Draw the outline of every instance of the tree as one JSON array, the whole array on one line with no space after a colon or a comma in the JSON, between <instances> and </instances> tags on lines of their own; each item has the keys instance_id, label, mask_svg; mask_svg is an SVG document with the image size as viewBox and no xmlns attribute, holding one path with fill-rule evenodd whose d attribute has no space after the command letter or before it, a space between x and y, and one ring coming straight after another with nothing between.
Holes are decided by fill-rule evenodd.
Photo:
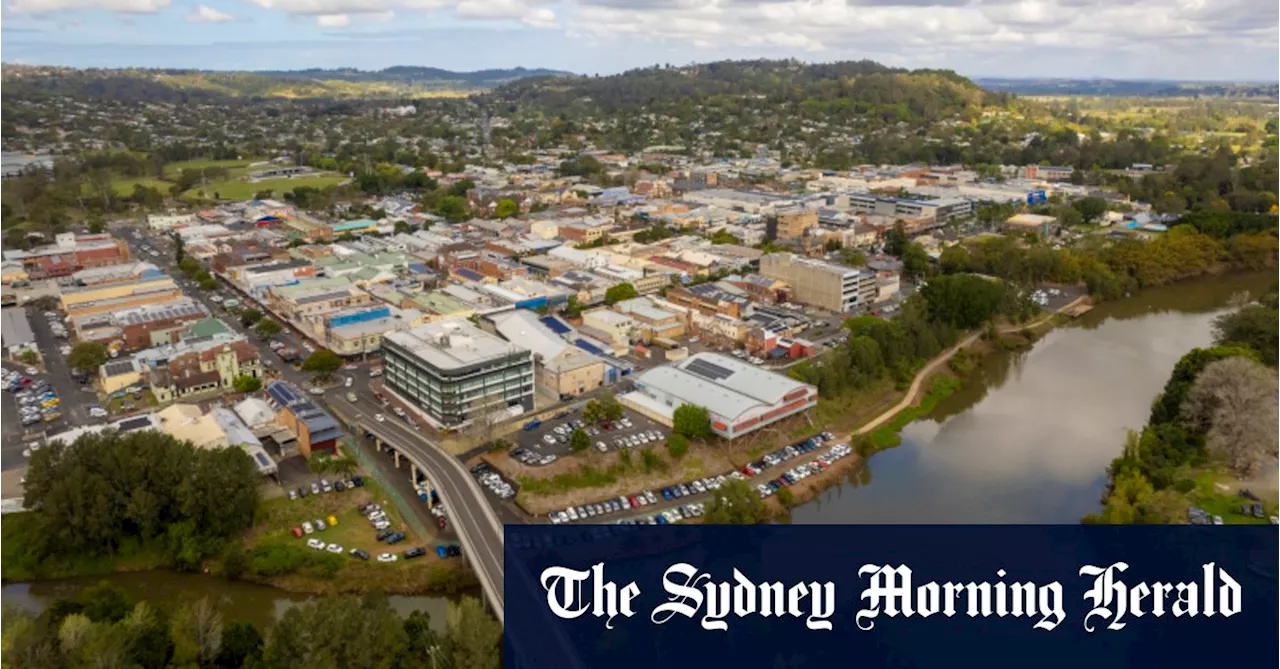
<instances>
[{"instance_id":1,"label":"tree","mask_svg":"<svg viewBox=\"0 0 1280 669\"><path fill-rule=\"evenodd\" d=\"M570 295L565 304L563 311L564 315L571 318L576 318L580 316L583 310L583 308L576 295Z\"/></svg>"},{"instance_id":2,"label":"tree","mask_svg":"<svg viewBox=\"0 0 1280 669\"><path fill-rule=\"evenodd\" d=\"M845 264L852 267L862 267L866 265L868 261L866 253L857 249L842 249L840 253L841 261Z\"/></svg>"},{"instance_id":3,"label":"tree","mask_svg":"<svg viewBox=\"0 0 1280 669\"><path fill-rule=\"evenodd\" d=\"M601 416L603 421L616 421L622 418L625 412L624 408L613 393L605 393L599 399Z\"/></svg>"},{"instance_id":4,"label":"tree","mask_svg":"<svg viewBox=\"0 0 1280 669\"><path fill-rule=\"evenodd\" d=\"M907 245L901 256L903 266L902 275L907 278L917 279L929 276L932 268L928 254L920 244L912 242Z\"/></svg>"},{"instance_id":5,"label":"tree","mask_svg":"<svg viewBox=\"0 0 1280 669\"><path fill-rule=\"evenodd\" d=\"M448 610L446 627L448 636L447 653L447 665L459 669L498 669L501 665L501 652L502 626L484 608L478 599L471 597L464 597L455 604L451 603Z\"/></svg>"},{"instance_id":6,"label":"tree","mask_svg":"<svg viewBox=\"0 0 1280 669\"><path fill-rule=\"evenodd\" d=\"M215 664L222 669L240 669L246 666L246 662L259 660L262 656L263 638L258 629L251 623L240 621L236 621L227 626L223 634L221 648L217 656Z\"/></svg>"},{"instance_id":7,"label":"tree","mask_svg":"<svg viewBox=\"0 0 1280 669\"><path fill-rule=\"evenodd\" d=\"M920 292L926 301L930 315L937 320L964 329L976 328L996 314L1005 296L1005 286L1002 282L966 274L934 276Z\"/></svg>"},{"instance_id":8,"label":"tree","mask_svg":"<svg viewBox=\"0 0 1280 669\"><path fill-rule=\"evenodd\" d=\"M708 412L704 407L688 404L683 404L673 412L673 426L674 432L691 439L706 439L713 436Z\"/></svg>"},{"instance_id":9,"label":"tree","mask_svg":"<svg viewBox=\"0 0 1280 669\"><path fill-rule=\"evenodd\" d=\"M508 199L502 199L497 202L495 213L495 218L502 219L510 218L519 215L519 206L514 200Z\"/></svg>"},{"instance_id":10,"label":"tree","mask_svg":"<svg viewBox=\"0 0 1280 669\"><path fill-rule=\"evenodd\" d=\"M202 290L209 292L215 291L219 286L218 281L211 276L207 276L199 280L198 287Z\"/></svg>"},{"instance_id":11,"label":"tree","mask_svg":"<svg viewBox=\"0 0 1280 669\"><path fill-rule=\"evenodd\" d=\"M405 221L396 221L394 224L394 232L398 234L409 234L413 232L415 228L412 225Z\"/></svg>"},{"instance_id":12,"label":"tree","mask_svg":"<svg viewBox=\"0 0 1280 669\"><path fill-rule=\"evenodd\" d=\"M607 289L605 295L605 304L611 306L621 301L637 297L638 293L633 285L624 281Z\"/></svg>"},{"instance_id":13,"label":"tree","mask_svg":"<svg viewBox=\"0 0 1280 669\"><path fill-rule=\"evenodd\" d=\"M284 330L281 325L272 319L264 319L257 322L254 328L255 333L262 338L267 338Z\"/></svg>"},{"instance_id":14,"label":"tree","mask_svg":"<svg viewBox=\"0 0 1280 669\"><path fill-rule=\"evenodd\" d=\"M359 597L348 595L320 598L306 604L289 609L275 626L263 653L263 660L267 667L283 669L294 667L344 667L352 669L376 669L402 666L410 642L403 623L391 607L385 595L372 593ZM422 666L418 658L409 666Z\"/></svg>"},{"instance_id":15,"label":"tree","mask_svg":"<svg viewBox=\"0 0 1280 669\"><path fill-rule=\"evenodd\" d=\"M23 549L16 562L37 570L43 558L75 553L92 556L111 553L127 542L170 547L172 554L195 551L195 559L221 551L222 541L250 527L257 505L261 477L251 458L241 449L205 450L155 431L109 432L79 436L72 446L57 440L31 455L23 499L31 511L24 515Z\"/></svg>"},{"instance_id":16,"label":"tree","mask_svg":"<svg viewBox=\"0 0 1280 669\"><path fill-rule=\"evenodd\" d=\"M448 221L454 223L462 222L471 218L469 204L465 197L451 195L447 195L442 197L438 200L434 209L435 214L444 218Z\"/></svg>"},{"instance_id":17,"label":"tree","mask_svg":"<svg viewBox=\"0 0 1280 669\"><path fill-rule=\"evenodd\" d=\"M108 351L105 344L94 342L86 342L75 345L66 358L67 364L76 369L86 372L94 372L109 359Z\"/></svg>"},{"instance_id":18,"label":"tree","mask_svg":"<svg viewBox=\"0 0 1280 669\"><path fill-rule=\"evenodd\" d=\"M250 327L263 318L264 314L258 309L250 307L243 310L239 313L239 317L242 324L246 327Z\"/></svg>"},{"instance_id":19,"label":"tree","mask_svg":"<svg viewBox=\"0 0 1280 669\"><path fill-rule=\"evenodd\" d=\"M233 381L233 387L236 392L241 393L250 393L258 391L262 386L262 380L256 377L248 375L239 375Z\"/></svg>"},{"instance_id":20,"label":"tree","mask_svg":"<svg viewBox=\"0 0 1280 669\"><path fill-rule=\"evenodd\" d=\"M1221 344L1237 344L1247 346L1257 351L1263 364L1273 367L1277 366L1277 352L1280 348L1280 321L1277 317L1277 310L1260 305L1248 305L1237 311L1218 317L1214 322L1215 341Z\"/></svg>"},{"instance_id":21,"label":"tree","mask_svg":"<svg viewBox=\"0 0 1280 669\"><path fill-rule=\"evenodd\" d=\"M1080 214L1085 222L1090 223L1096 222L1100 218L1108 211L1108 205L1106 200L1100 197L1095 197L1091 196L1076 200L1071 204Z\"/></svg>"},{"instance_id":22,"label":"tree","mask_svg":"<svg viewBox=\"0 0 1280 669\"><path fill-rule=\"evenodd\" d=\"M28 349L23 351L18 355L18 359L22 362L29 365L34 365L40 361L40 357L37 351Z\"/></svg>"},{"instance_id":23,"label":"tree","mask_svg":"<svg viewBox=\"0 0 1280 669\"><path fill-rule=\"evenodd\" d=\"M590 447L590 438L584 430L580 429L575 429L571 434L569 441L569 445L572 451L577 452L583 451Z\"/></svg>"},{"instance_id":24,"label":"tree","mask_svg":"<svg viewBox=\"0 0 1280 669\"><path fill-rule=\"evenodd\" d=\"M744 481L731 479L714 492L711 500L707 505L703 524L746 525L764 523L768 518L768 511L757 491Z\"/></svg>"},{"instance_id":25,"label":"tree","mask_svg":"<svg viewBox=\"0 0 1280 669\"><path fill-rule=\"evenodd\" d=\"M903 221L897 221L892 228L885 233L884 238L884 249L887 254L899 257L905 252L909 240Z\"/></svg>"},{"instance_id":26,"label":"tree","mask_svg":"<svg viewBox=\"0 0 1280 669\"><path fill-rule=\"evenodd\" d=\"M341 368L343 361L339 356L326 349L318 349L313 352L303 361L302 366L303 371L312 372L319 378L324 379L328 377Z\"/></svg>"},{"instance_id":27,"label":"tree","mask_svg":"<svg viewBox=\"0 0 1280 669\"><path fill-rule=\"evenodd\" d=\"M677 459L682 457L688 452L689 446L689 441L685 436L678 433L673 433L668 438L666 444L668 452L673 458Z\"/></svg>"},{"instance_id":28,"label":"tree","mask_svg":"<svg viewBox=\"0 0 1280 669\"><path fill-rule=\"evenodd\" d=\"M174 644L173 665L178 666L190 665L209 666L218 656L222 647L223 633L223 624L222 617L206 597L178 608L171 622L170 634Z\"/></svg>"},{"instance_id":29,"label":"tree","mask_svg":"<svg viewBox=\"0 0 1280 669\"><path fill-rule=\"evenodd\" d=\"M181 237L175 237L175 262L180 268L184 268L184 262L186 259L184 242Z\"/></svg>"},{"instance_id":30,"label":"tree","mask_svg":"<svg viewBox=\"0 0 1280 669\"><path fill-rule=\"evenodd\" d=\"M1206 435L1206 444L1210 452L1226 459L1232 469L1241 477L1248 477L1261 465L1274 462L1277 452L1276 426L1280 416L1277 400L1277 377L1267 368L1246 358L1232 357L1209 364L1198 376L1182 406L1182 416L1190 428Z\"/></svg>"}]
</instances>

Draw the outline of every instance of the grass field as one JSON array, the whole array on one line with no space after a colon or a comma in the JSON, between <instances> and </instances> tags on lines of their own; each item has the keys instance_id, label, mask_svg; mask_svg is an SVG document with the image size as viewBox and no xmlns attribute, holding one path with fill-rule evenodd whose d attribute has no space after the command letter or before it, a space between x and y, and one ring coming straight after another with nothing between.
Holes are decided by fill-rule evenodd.
<instances>
[{"instance_id":1,"label":"grass field","mask_svg":"<svg viewBox=\"0 0 1280 669\"><path fill-rule=\"evenodd\" d=\"M347 178L334 174L321 174L314 176L274 179L252 182L243 178L235 178L220 182L211 183L204 187L193 189L184 193L184 197L194 198L201 197L201 190L204 197L225 200L251 200L257 192L271 190L276 198L298 187L307 186L315 188L324 188L342 183Z\"/></svg>"},{"instance_id":2,"label":"grass field","mask_svg":"<svg viewBox=\"0 0 1280 669\"><path fill-rule=\"evenodd\" d=\"M112 181L112 187L115 192L122 196L128 196L132 194L135 186L138 185L155 189L167 196L172 183L149 177L139 177L137 178L125 178L117 179Z\"/></svg>"},{"instance_id":3,"label":"grass field","mask_svg":"<svg viewBox=\"0 0 1280 669\"><path fill-rule=\"evenodd\" d=\"M254 168L248 166L256 160L220 160L200 159L166 164L164 169L166 178L176 179L183 170L216 167L228 168L231 178L242 177L255 169L266 169L266 167Z\"/></svg>"}]
</instances>

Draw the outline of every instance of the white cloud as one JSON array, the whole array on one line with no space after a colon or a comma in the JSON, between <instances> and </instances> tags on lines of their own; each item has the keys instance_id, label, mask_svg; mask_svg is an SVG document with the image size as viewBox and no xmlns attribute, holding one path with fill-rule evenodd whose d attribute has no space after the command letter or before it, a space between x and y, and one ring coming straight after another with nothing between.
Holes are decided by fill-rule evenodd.
<instances>
[{"instance_id":1,"label":"white cloud","mask_svg":"<svg viewBox=\"0 0 1280 669\"><path fill-rule=\"evenodd\" d=\"M346 14L321 14L316 17L316 23L319 27L328 28L342 28L350 25L350 16Z\"/></svg>"},{"instance_id":2,"label":"white cloud","mask_svg":"<svg viewBox=\"0 0 1280 669\"><path fill-rule=\"evenodd\" d=\"M45 14L87 10L97 10L128 14L153 14L171 5L171 0L13 0L4 8L9 12L15 14Z\"/></svg>"},{"instance_id":3,"label":"white cloud","mask_svg":"<svg viewBox=\"0 0 1280 669\"><path fill-rule=\"evenodd\" d=\"M534 8L526 12L521 18L521 22L529 26L536 28L548 28L556 25L556 15L552 10L545 8Z\"/></svg>"},{"instance_id":4,"label":"white cloud","mask_svg":"<svg viewBox=\"0 0 1280 669\"><path fill-rule=\"evenodd\" d=\"M202 23L225 23L234 21L235 17L228 13L223 12L202 4L197 6L195 11L187 16L187 20L191 22Z\"/></svg>"}]
</instances>

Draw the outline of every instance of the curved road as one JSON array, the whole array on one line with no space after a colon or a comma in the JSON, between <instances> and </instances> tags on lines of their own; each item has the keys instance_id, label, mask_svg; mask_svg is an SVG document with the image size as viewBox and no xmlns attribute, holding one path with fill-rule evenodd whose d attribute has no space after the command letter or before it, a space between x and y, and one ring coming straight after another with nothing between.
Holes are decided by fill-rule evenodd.
<instances>
[{"instance_id":1,"label":"curved road","mask_svg":"<svg viewBox=\"0 0 1280 669\"><path fill-rule=\"evenodd\" d=\"M440 494L446 506L449 518L460 538L464 549L498 620L504 623L503 562L504 539L503 529L482 489L461 462L399 419L389 415L384 422L377 422L373 415L383 411L382 407L371 399L350 403L339 389L325 398L345 422L355 422L409 459L426 473Z\"/></svg>"}]
</instances>

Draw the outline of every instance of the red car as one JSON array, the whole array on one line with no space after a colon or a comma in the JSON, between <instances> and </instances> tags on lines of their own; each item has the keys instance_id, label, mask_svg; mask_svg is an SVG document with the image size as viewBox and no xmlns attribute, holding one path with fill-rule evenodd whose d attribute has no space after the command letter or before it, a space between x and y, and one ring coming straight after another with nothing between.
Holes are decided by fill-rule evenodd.
<instances>
[{"instance_id":1,"label":"red car","mask_svg":"<svg viewBox=\"0 0 1280 669\"><path fill-rule=\"evenodd\" d=\"M292 528L292 532L295 537L302 537L304 533L301 527L296 526Z\"/></svg>"}]
</instances>

